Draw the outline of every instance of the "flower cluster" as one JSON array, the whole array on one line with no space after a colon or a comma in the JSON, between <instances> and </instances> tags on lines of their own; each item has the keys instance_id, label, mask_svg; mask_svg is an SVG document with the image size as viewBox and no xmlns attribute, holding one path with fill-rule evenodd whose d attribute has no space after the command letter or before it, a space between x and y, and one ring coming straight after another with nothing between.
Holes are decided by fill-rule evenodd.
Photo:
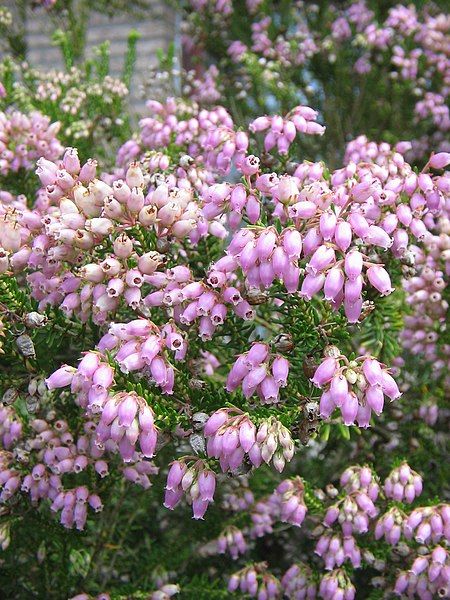
<instances>
[{"instance_id":1,"label":"flower cluster","mask_svg":"<svg viewBox=\"0 0 450 600\"><path fill-rule=\"evenodd\" d=\"M175 321L183 326L191 325L198 321L198 335L203 341L212 339L215 330L224 323L230 309L239 317L245 320L252 320L255 315L254 310L245 296L244 290L239 290L234 284L241 287L238 281L233 278L231 271L236 265L231 257L225 256L211 266L205 282L196 280L191 270L187 267L180 265L164 271L155 271L144 279L157 290L151 292L143 298L144 305L150 308L157 306L163 307L170 311Z\"/></svg>"},{"instance_id":2,"label":"flower cluster","mask_svg":"<svg viewBox=\"0 0 450 600\"><path fill-rule=\"evenodd\" d=\"M311 570L307 565L295 563L289 568L283 576L281 583L284 593L289 600L313 600L317 597L316 594L317 593L316 586L312 578Z\"/></svg>"},{"instance_id":3,"label":"flower cluster","mask_svg":"<svg viewBox=\"0 0 450 600\"><path fill-rule=\"evenodd\" d=\"M280 521L298 527L302 525L307 513L307 508L304 498L304 485L300 476L295 478L283 480L272 493L267 498L258 500L254 505L251 513L252 526L250 532L251 536L255 538L260 537L272 532L274 523Z\"/></svg>"},{"instance_id":4,"label":"flower cluster","mask_svg":"<svg viewBox=\"0 0 450 600\"><path fill-rule=\"evenodd\" d=\"M0 112L0 174L7 175L11 172L16 172L21 169L32 170L37 160L42 157L50 161L57 160L63 152L63 148L57 137L60 127L60 123L51 123L50 118L38 112L33 112L29 115L16 111L10 112Z\"/></svg>"},{"instance_id":5,"label":"flower cluster","mask_svg":"<svg viewBox=\"0 0 450 600\"><path fill-rule=\"evenodd\" d=\"M108 332L99 342L98 347L100 351L108 351L113 355L123 373L128 373L136 371L142 371L146 377L160 387L164 394L172 394L175 376L174 369L166 357L166 351L169 350L173 353L176 360L183 360L187 351L187 345L185 337L170 323L159 329L151 320L141 318L125 323L112 323Z\"/></svg>"},{"instance_id":6,"label":"flower cluster","mask_svg":"<svg viewBox=\"0 0 450 600\"><path fill-rule=\"evenodd\" d=\"M239 557L239 554L245 554L247 550L247 544L241 530L231 525L222 532L217 540L217 552L220 554L224 554L228 551L232 558L235 560Z\"/></svg>"},{"instance_id":7,"label":"flower cluster","mask_svg":"<svg viewBox=\"0 0 450 600\"><path fill-rule=\"evenodd\" d=\"M248 480L243 476L236 480L232 480L228 483L232 486L231 490L224 490L222 497L222 505L224 509L236 512L240 511L244 511L248 509L253 505L255 500L254 495L249 486Z\"/></svg>"},{"instance_id":8,"label":"flower cluster","mask_svg":"<svg viewBox=\"0 0 450 600\"><path fill-rule=\"evenodd\" d=\"M401 510L396 507L392 507L377 520L374 534L376 539L380 539L384 537L386 542L394 546L398 543L401 537L402 528L405 517Z\"/></svg>"},{"instance_id":9,"label":"flower cluster","mask_svg":"<svg viewBox=\"0 0 450 600\"><path fill-rule=\"evenodd\" d=\"M251 597L263 598L267 600L275 600L279 598L280 590L280 582L271 574L267 571L265 563L258 563L245 568L231 575L228 582L228 592L234 592L238 590L243 594L247 594Z\"/></svg>"},{"instance_id":10,"label":"flower cluster","mask_svg":"<svg viewBox=\"0 0 450 600\"><path fill-rule=\"evenodd\" d=\"M288 113L284 118L278 115L272 116L265 116L259 117L250 123L249 128L253 133L263 132L269 130L265 135L264 142L264 148L267 153L276 147L279 153L283 155L288 153L290 145L295 139L297 133L323 135L325 128L316 122L318 116L318 112L307 106L297 106Z\"/></svg>"},{"instance_id":11,"label":"flower cluster","mask_svg":"<svg viewBox=\"0 0 450 600\"><path fill-rule=\"evenodd\" d=\"M207 444L207 452L209 456L219 459L222 471L236 471L243 461L247 460L255 467L259 467L263 461L268 464L272 461L276 469L280 472L284 469L286 463L292 459L295 449L289 430L285 427L275 418L270 418L261 422L257 428L247 415L238 409L220 409L212 414L205 424L204 431L205 437L209 438Z\"/></svg>"},{"instance_id":12,"label":"flower cluster","mask_svg":"<svg viewBox=\"0 0 450 600\"><path fill-rule=\"evenodd\" d=\"M385 394L391 401L399 398L401 394L395 381L385 368L375 359L363 356L351 361L341 355L337 348L332 347L328 349L328 354L317 368L311 380L315 386L320 388L327 386L320 399L320 411L323 418L328 418L336 407L340 408L345 425L354 424L355 419L360 427L369 427L372 410L377 414L382 413Z\"/></svg>"},{"instance_id":13,"label":"flower cluster","mask_svg":"<svg viewBox=\"0 0 450 600\"><path fill-rule=\"evenodd\" d=\"M142 157L148 165L150 172L163 171L162 175L169 188L192 189L202 190L206 183L213 183L215 173L224 174L228 173L234 161L240 159L248 148L248 139L245 133L235 131L233 121L227 110L222 105L209 110L202 108L195 102L187 102L174 98L167 98L163 104L152 99L146 105L152 115L144 118L140 121L140 135L138 139L126 142L119 151L117 160L119 167L124 167L131 160ZM180 151L176 158L166 154L165 150L172 140Z\"/></svg>"},{"instance_id":14,"label":"flower cluster","mask_svg":"<svg viewBox=\"0 0 450 600\"><path fill-rule=\"evenodd\" d=\"M390 498L398 502L402 502L410 503L422 493L422 478L418 473L411 469L407 463L404 461L401 465L393 470L386 479L384 485L384 492L387 498Z\"/></svg>"},{"instance_id":15,"label":"flower cluster","mask_svg":"<svg viewBox=\"0 0 450 600\"><path fill-rule=\"evenodd\" d=\"M345 536L335 533L326 531L321 536L317 542L315 549L315 553L322 558L325 564L325 569L331 570L342 565L347 558L355 569L361 567L361 552L357 545L354 537L350 535Z\"/></svg>"},{"instance_id":16,"label":"flower cluster","mask_svg":"<svg viewBox=\"0 0 450 600\"><path fill-rule=\"evenodd\" d=\"M227 183L219 183L207 187L202 194L203 206L203 215L208 219L230 212L229 223L230 228L235 229L239 226L244 215L245 215L251 224L256 224L260 217L261 213L261 203L258 197L253 193L248 194L244 184L238 184L232 187ZM247 174L258 169L260 161L256 156L249 155L241 165L241 167Z\"/></svg>"},{"instance_id":17,"label":"flower cluster","mask_svg":"<svg viewBox=\"0 0 450 600\"><path fill-rule=\"evenodd\" d=\"M435 402L431 401L430 402L421 404L419 408L419 415L422 420L431 426L435 425L438 419L439 415L439 407Z\"/></svg>"},{"instance_id":18,"label":"flower cluster","mask_svg":"<svg viewBox=\"0 0 450 600\"><path fill-rule=\"evenodd\" d=\"M323 524L330 527L337 521L341 526L344 536L350 536L354 533L362 534L367 532L369 527L369 520L373 519L377 516L378 512L373 502L365 491L358 490L349 494L327 509Z\"/></svg>"},{"instance_id":19,"label":"flower cluster","mask_svg":"<svg viewBox=\"0 0 450 600\"><path fill-rule=\"evenodd\" d=\"M438 543L442 538L448 542L450 538L450 505L446 504L441 504L436 506L422 507L416 508L408 517L404 525L404 534L407 539L412 539L421 544Z\"/></svg>"},{"instance_id":20,"label":"flower cluster","mask_svg":"<svg viewBox=\"0 0 450 600\"><path fill-rule=\"evenodd\" d=\"M356 594L356 590L352 582L344 570L336 569L324 575L320 582L319 589L320 597L324 600L334 600L334 598L342 598L345 600L353 600Z\"/></svg>"},{"instance_id":21,"label":"flower cluster","mask_svg":"<svg viewBox=\"0 0 450 600\"><path fill-rule=\"evenodd\" d=\"M11 449L20 438L22 434L22 425L21 421L17 419L17 416L13 408L2 404L0 406L0 433L1 445L3 449L7 450Z\"/></svg>"},{"instance_id":22,"label":"flower cluster","mask_svg":"<svg viewBox=\"0 0 450 600\"><path fill-rule=\"evenodd\" d=\"M135 456L137 442L139 442L140 452L144 457L149 458L154 457L157 439L157 432L154 422L154 413L144 400L135 393L121 392L108 399L102 410L99 424L96 431L98 443L104 444L110 439L115 442L124 461L129 462L133 460Z\"/></svg>"},{"instance_id":23,"label":"flower cluster","mask_svg":"<svg viewBox=\"0 0 450 600\"><path fill-rule=\"evenodd\" d=\"M277 501L278 498L273 498L274 494L271 494L268 499L262 499L256 502L251 512L251 517L252 525L250 531L251 537L256 538L264 537L264 536L273 532L273 526L276 521L277 516L279 516L279 507Z\"/></svg>"},{"instance_id":24,"label":"flower cluster","mask_svg":"<svg viewBox=\"0 0 450 600\"><path fill-rule=\"evenodd\" d=\"M205 513L208 507L209 503L213 501L216 484L216 477L214 472L208 468L205 462L201 460L186 457L175 461L171 464L167 478L164 506L172 511L185 494L188 503L192 505L194 519L203 519Z\"/></svg>"},{"instance_id":25,"label":"flower cluster","mask_svg":"<svg viewBox=\"0 0 450 600\"><path fill-rule=\"evenodd\" d=\"M281 522L288 523L295 526L300 527L305 518L307 512L307 508L304 499L304 486L300 477L294 477L296 478L283 480L277 487L274 493L271 497L279 512L279 518Z\"/></svg>"},{"instance_id":26,"label":"flower cluster","mask_svg":"<svg viewBox=\"0 0 450 600\"><path fill-rule=\"evenodd\" d=\"M234 236L228 248L229 255L233 256L245 275L250 286L267 288L271 286L275 279L282 280L286 288L290 293L298 290L300 271L296 263L302 251L302 239L299 233L293 229L286 229L281 239L274 228L255 229L240 229Z\"/></svg>"},{"instance_id":27,"label":"flower cluster","mask_svg":"<svg viewBox=\"0 0 450 600\"><path fill-rule=\"evenodd\" d=\"M51 390L71 385L71 392L75 394L75 401L80 407L88 409L91 413L95 414L100 413L109 396L109 390L113 383L114 373L114 369L104 361L99 353L93 352L87 352L80 361L77 368L64 365L49 376L46 380L47 389Z\"/></svg>"},{"instance_id":28,"label":"flower cluster","mask_svg":"<svg viewBox=\"0 0 450 600\"><path fill-rule=\"evenodd\" d=\"M348 494L357 491L362 490L366 492L372 502L376 502L380 489L378 482L377 477L368 466L352 466L345 469L340 478L340 485Z\"/></svg>"},{"instance_id":29,"label":"flower cluster","mask_svg":"<svg viewBox=\"0 0 450 600\"><path fill-rule=\"evenodd\" d=\"M289 369L289 362L283 357L278 355L273 358L270 366L269 345L258 342L253 344L250 350L238 357L231 369L227 377L226 388L229 392L235 391L241 385L243 394L248 399L256 392L264 405L278 402L280 388L286 386Z\"/></svg>"},{"instance_id":30,"label":"flower cluster","mask_svg":"<svg viewBox=\"0 0 450 600\"><path fill-rule=\"evenodd\" d=\"M365 162L374 162L381 167L389 167L394 149L394 157L397 158L406 151L410 150L410 142L399 142L393 150L390 144L383 142L379 143L368 139L366 135L360 135L352 140L346 145L344 159L345 164Z\"/></svg>"},{"instance_id":31,"label":"flower cluster","mask_svg":"<svg viewBox=\"0 0 450 600\"><path fill-rule=\"evenodd\" d=\"M404 596L411 598L417 595L421 598L431 598L435 597L444 598L448 596L450 581L449 573L450 561L450 557L447 549L441 546L436 546L431 553L418 556L412 564L409 571L401 572L398 576L395 585L394 592L400 597Z\"/></svg>"}]
</instances>

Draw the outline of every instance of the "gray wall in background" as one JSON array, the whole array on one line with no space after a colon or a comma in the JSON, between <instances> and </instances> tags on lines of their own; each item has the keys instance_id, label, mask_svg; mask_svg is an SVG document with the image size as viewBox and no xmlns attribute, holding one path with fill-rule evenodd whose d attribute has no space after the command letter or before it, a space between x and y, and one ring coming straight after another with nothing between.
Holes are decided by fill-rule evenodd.
<instances>
[{"instance_id":1,"label":"gray wall in background","mask_svg":"<svg viewBox=\"0 0 450 600\"><path fill-rule=\"evenodd\" d=\"M166 49L169 43L174 40L175 35L176 17L174 10L168 3L161 0L149 0L149 10L144 19L137 19L125 14L117 15L110 17L95 12L91 12L87 35L86 57L92 56L92 48L105 41L110 41L111 71L112 76L121 76L124 56L126 51L128 33L133 29L137 30L141 35L137 47L137 59L132 83L130 91L130 102L133 108L142 114L146 103L142 96L140 81L146 78L150 67L157 63L156 52L159 48ZM49 69L62 67L60 49L51 45L51 36L54 30L52 21L43 9L33 10L29 9L27 13L25 25L28 53L27 58L32 65L44 69ZM1 2L15 13L16 3L12 0Z\"/></svg>"}]
</instances>

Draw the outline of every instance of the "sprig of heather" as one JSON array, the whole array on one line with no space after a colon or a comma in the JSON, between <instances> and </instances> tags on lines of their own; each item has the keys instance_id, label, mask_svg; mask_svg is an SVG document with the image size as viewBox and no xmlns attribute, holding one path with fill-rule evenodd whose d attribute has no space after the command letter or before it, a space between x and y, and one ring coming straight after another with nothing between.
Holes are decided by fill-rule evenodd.
<instances>
[{"instance_id":1,"label":"sprig of heather","mask_svg":"<svg viewBox=\"0 0 450 600\"><path fill-rule=\"evenodd\" d=\"M420 597L431 600L432 597L444 598L448 596L450 581L450 557L447 549L439 545L434 548L432 552L417 556L408 571L403 571L399 574L395 583L394 592L397 596L401 597L405 595L412 597L417 594Z\"/></svg>"},{"instance_id":2,"label":"sprig of heather","mask_svg":"<svg viewBox=\"0 0 450 600\"><path fill-rule=\"evenodd\" d=\"M36 111L32 112L28 115L18 111L11 111L7 112L0 112L0 171L1 175L7 175L11 172L17 172L21 169L32 170L36 161L42 157L50 161L57 160L63 152L63 148L57 137L60 127L60 122L51 123L50 118Z\"/></svg>"},{"instance_id":3,"label":"sprig of heather","mask_svg":"<svg viewBox=\"0 0 450 600\"><path fill-rule=\"evenodd\" d=\"M203 460L185 457L172 462L167 477L165 492L164 506L172 511L185 495L188 504L192 505L193 515L193 519L203 519L209 503L213 501L216 484L216 475L207 465Z\"/></svg>"},{"instance_id":4,"label":"sprig of heather","mask_svg":"<svg viewBox=\"0 0 450 600\"><path fill-rule=\"evenodd\" d=\"M269 350L269 345L265 343L255 342L249 351L239 356L229 372L226 383L226 391L233 392L241 385L244 396L248 399L255 393L257 393L262 403L267 404L278 403L280 388L286 387L289 370L289 363L286 358L280 355L271 356Z\"/></svg>"},{"instance_id":5,"label":"sprig of heather","mask_svg":"<svg viewBox=\"0 0 450 600\"><path fill-rule=\"evenodd\" d=\"M278 521L298 527L300 527L305 519L308 510L304 498L304 485L301 478L297 476L293 478L283 480L267 498L259 499L255 504L250 514L252 522L250 533L252 537L261 537L273 531L273 525Z\"/></svg>"},{"instance_id":6,"label":"sprig of heather","mask_svg":"<svg viewBox=\"0 0 450 600\"><path fill-rule=\"evenodd\" d=\"M407 463L403 462L400 466L392 470L391 472L384 482L384 492L387 498L400 502L412 503L417 497L421 495L423 487L422 477L418 473L411 469Z\"/></svg>"},{"instance_id":7,"label":"sprig of heather","mask_svg":"<svg viewBox=\"0 0 450 600\"><path fill-rule=\"evenodd\" d=\"M297 106L288 113L284 118L278 115L270 116L261 116L251 122L249 126L250 131L254 133L265 132L264 143L264 148L266 152L270 152L275 147L282 156L288 154L289 148L292 143L298 134L323 135L325 131L325 127L317 123L318 112L307 106Z\"/></svg>"},{"instance_id":8,"label":"sprig of heather","mask_svg":"<svg viewBox=\"0 0 450 600\"><path fill-rule=\"evenodd\" d=\"M281 583L285 595L291 600L311 600L315 599L317 594L316 585L312 576L312 572L309 566L301 563L295 563L286 571L282 578Z\"/></svg>"},{"instance_id":9,"label":"sprig of heather","mask_svg":"<svg viewBox=\"0 0 450 600\"><path fill-rule=\"evenodd\" d=\"M345 571L341 569L335 569L324 575L320 581L319 590L320 597L324 600L331 600L337 597L346 600L353 600L356 594L356 590L351 580Z\"/></svg>"},{"instance_id":10,"label":"sprig of heather","mask_svg":"<svg viewBox=\"0 0 450 600\"><path fill-rule=\"evenodd\" d=\"M372 411L379 415L383 410L385 394L391 401L399 398L401 394L395 381L386 368L375 359L367 356L362 356L350 361L341 355L337 348L329 347L323 361L317 368L311 381L316 387L324 388L320 401L320 413L325 418L330 417L336 407L340 408L344 422L348 425L354 424L355 420L362 427L369 427Z\"/></svg>"},{"instance_id":11,"label":"sprig of heather","mask_svg":"<svg viewBox=\"0 0 450 600\"><path fill-rule=\"evenodd\" d=\"M266 563L257 563L232 574L228 581L228 592L234 592L238 590L243 594L247 594L251 597L256 597L268 600L274 600L278 598L280 593L280 582L272 574L267 571Z\"/></svg>"},{"instance_id":12,"label":"sprig of heather","mask_svg":"<svg viewBox=\"0 0 450 600\"><path fill-rule=\"evenodd\" d=\"M268 464L272 461L276 469L280 472L284 469L286 463L292 459L295 449L289 430L285 427L274 417L261 421L258 427L250 420L249 416L238 409L219 409L210 416L204 427L204 436L208 438L206 450L209 456L219 460L222 471L235 471L246 459L256 468L264 462Z\"/></svg>"},{"instance_id":13,"label":"sprig of heather","mask_svg":"<svg viewBox=\"0 0 450 600\"><path fill-rule=\"evenodd\" d=\"M235 526L230 526L222 531L217 540L217 552L224 555L227 551L230 554L232 559L236 560L240 554L245 554L248 548L243 532Z\"/></svg>"},{"instance_id":14,"label":"sprig of heather","mask_svg":"<svg viewBox=\"0 0 450 600\"><path fill-rule=\"evenodd\" d=\"M247 299L247 295L241 284L234 275L233 270L236 265L231 257L225 256L211 266L204 281L199 281L194 278L191 269L182 265L163 271L156 271L145 277L145 282L158 289L150 292L143 300L144 305L151 308L156 306L164 308L169 311L175 321L183 326L198 324L198 335L204 341L212 339L216 329L224 323L229 314L230 310L239 317L245 320L254 320L255 312Z\"/></svg>"}]
</instances>

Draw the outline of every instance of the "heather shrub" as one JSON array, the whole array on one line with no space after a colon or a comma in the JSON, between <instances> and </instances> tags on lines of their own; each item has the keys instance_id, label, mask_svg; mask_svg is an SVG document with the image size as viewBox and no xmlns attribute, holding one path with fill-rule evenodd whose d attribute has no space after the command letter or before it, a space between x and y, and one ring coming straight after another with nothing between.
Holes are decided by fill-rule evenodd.
<instances>
[{"instance_id":1,"label":"heather shrub","mask_svg":"<svg viewBox=\"0 0 450 600\"><path fill-rule=\"evenodd\" d=\"M170 47L142 84L147 110L139 117L127 103L138 37L131 33L122 78L110 75L107 44L100 46L95 59L82 59L73 41L75 29L56 35L67 64L64 71L41 71L9 54L0 63L0 507L1 587L5 598L105 599L228 598L345 600L391 598L450 598L450 505L448 495L448 405L450 342L446 325L450 263L450 153L448 144L449 16L437 5L350 2L288 3L194 0L173 5L182 17L183 55ZM68 17L59 3L42 3L50 18Z\"/></svg>"}]
</instances>

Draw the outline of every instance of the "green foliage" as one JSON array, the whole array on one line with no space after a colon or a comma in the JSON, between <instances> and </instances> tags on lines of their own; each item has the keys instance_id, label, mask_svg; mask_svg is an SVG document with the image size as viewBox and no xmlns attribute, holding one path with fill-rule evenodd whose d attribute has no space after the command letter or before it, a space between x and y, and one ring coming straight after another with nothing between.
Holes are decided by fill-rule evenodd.
<instances>
[{"instance_id":1,"label":"green foliage","mask_svg":"<svg viewBox=\"0 0 450 600\"><path fill-rule=\"evenodd\" d=\"M370 350L371 354L376 357L382 362L389 365L400 353L400 341L399 336L403 328L403 318L405 310L404 297L404 293L401 289L397 289L397 291L389 296L389 299L386 297L378 299L376 309L369 314L362 324L359 340L364 347Z\"/></svg>"}]
</instances>

